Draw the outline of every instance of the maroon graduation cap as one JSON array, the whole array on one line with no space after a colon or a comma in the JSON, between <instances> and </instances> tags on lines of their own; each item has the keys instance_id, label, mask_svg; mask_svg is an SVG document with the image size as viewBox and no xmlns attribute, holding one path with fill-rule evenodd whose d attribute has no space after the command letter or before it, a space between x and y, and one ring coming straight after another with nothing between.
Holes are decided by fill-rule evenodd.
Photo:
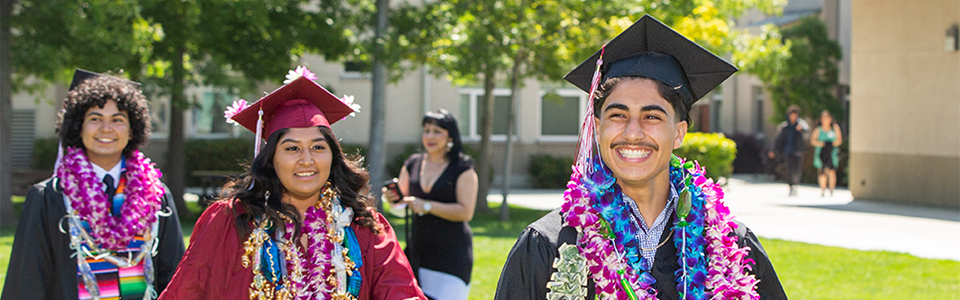
<instances>
[{"instance_id":1,"label":"maroon graduation cap","mask_svg":"<svg viewBox=\"0 0 960 300\"><path fill-rule=\"evenodd\" d=\"M331 127L329 126L355 112L349 105L306 76L302 76L281 87L229 118L251 131L260 134L260 138L265 139L278 130L286 128L300 128L322 126Z\"/></svg>"}]
</instances>

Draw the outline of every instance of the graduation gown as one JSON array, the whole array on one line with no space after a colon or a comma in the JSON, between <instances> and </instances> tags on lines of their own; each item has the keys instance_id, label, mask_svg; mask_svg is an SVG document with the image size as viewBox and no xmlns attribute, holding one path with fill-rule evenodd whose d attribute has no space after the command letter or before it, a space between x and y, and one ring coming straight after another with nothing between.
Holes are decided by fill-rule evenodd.
<instances>
[{"instance_id":1,"label":"graduation gown","mask_svg":"<svg viewBox=\"0 0 960 300\"><path fill-rule=\"evenodd\" d=\"M231 201L217 201L207 208L195 225L190 245L172 281L166 290L161 294L160 299L249 299L249 288L254 275L251 269L242 267L241 258L244 254L243 243L247 237L239 238L235 225L236 216L243 213L243 208ZM355 224L351 224L360 245L363 264L359 269L363 279L358 300L375 299L426 299L418 286L408 261L398 243L392 228L382 215L375 213L375 218L383 228L379 235L368 228Z\"/></svg>"},{"instance_id":2,"label":"graduation gown","mask_svg":"<svg viewBox=\"0 0 960 300\"><path fill-rule=\"evenodd\" d=\"M28 192L16 231L2 296L1 300L28 299L78 299L77 261L72 256L75 252L69 248L70 235L60 232L60 221L67 213L63 198L62 187L57 184L59 180L55 177L34 185ZM158 254L152 258L156 270L154 286L158 292L163 290L171 279L184 252L184 244L180 225L173 199L165 185L161 203L161 212L168 209L174 213L168 217L159 217L158 244ZM67 222L63 221L63 227L67 229Z\"/></svg>"},{"instance_id":3,"label":"graduation gown","mask_svg":"<svg viewBox=\"0 0 960 300\"><path fill-rule=\"evenodd\" d=\"M517 299L532 300L546 299L547 290L546 286L555 269L551 266L558 255L558 247L564 244L577 245L578 234L575 228L563 225L560 210L556 209L527 227L521 234L518 240L510 252L501 274L496 293L495 299L502 300ZM744 225L738 222L734 233L738 238L738 245L750 247L748 258L755 260L752 272L760 281L756 288L762 299L787 299L772 265L755 235ZM679 267L677 252L670 230L672 225L665 226L663 236L671 236L669 241L656 251L652 273L656 280L655 286L659 299L678 299L679 295L676 289L675 272ZM591 278L587 283L588 299L595 299L595 284ZM674 224L675 212L668 224ZM645 291L635 291L640 294Z\"/></svg>"}]
</instances>

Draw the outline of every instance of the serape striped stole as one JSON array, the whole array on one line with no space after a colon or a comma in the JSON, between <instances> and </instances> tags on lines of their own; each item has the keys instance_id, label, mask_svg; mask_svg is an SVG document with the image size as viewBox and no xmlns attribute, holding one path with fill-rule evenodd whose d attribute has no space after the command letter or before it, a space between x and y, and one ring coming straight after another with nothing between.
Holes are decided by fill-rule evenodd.
<instances>
[{"instance_id":1,"label":"serape striped stole","mask_svg":"<svg viewBox=\"0 0 960 300\"><path fill-rule=\"evenodd\" d=\"M100 293L100 299L105 300L113 300L142 299L146 288L146 281L144 277L143 261L129 268L120 268L113 264L103 259L97 259L91 256L87 261L96 277ZM116 252L114 256L121 257L135 257L139 254L141 247L144 243L142 235L138 235L125 249ZM79 295L80 300L93 299L91 294L87 290L78 268L77 278ZM85 242L82 247L87 247Z\"/></svg>"}]
</instances>

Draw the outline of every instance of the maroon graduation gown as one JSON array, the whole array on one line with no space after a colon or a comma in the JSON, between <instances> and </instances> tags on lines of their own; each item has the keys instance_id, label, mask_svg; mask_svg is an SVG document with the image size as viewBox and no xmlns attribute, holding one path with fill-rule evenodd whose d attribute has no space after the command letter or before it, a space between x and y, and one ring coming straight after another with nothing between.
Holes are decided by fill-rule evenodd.
<instances>
[{"instance_id":1,"label":"maroon graduation gown","mask_svg":"<svg viewBox=\"0 0 960 300\"><path fill-rule=\"evenodd\" d=\"M235 225L236 216L242 212L242 208L233 201L218 201L206 209L195 225L190 244L172 280L160 297L161 300L176 299L249 299L249 287L253 277L252 269L244 268L241 263L241 258L244 253L243 244L246 238L241 239L238 235ZM405 255L400 247L392 228L383 216L374 212L375 217L382 227L381 233L377 234L368 228L356 224L352 224L361 248L363 264L359 269L363 279L358 299L426 299L418 285Z\"/></svg>"}]
</instances>

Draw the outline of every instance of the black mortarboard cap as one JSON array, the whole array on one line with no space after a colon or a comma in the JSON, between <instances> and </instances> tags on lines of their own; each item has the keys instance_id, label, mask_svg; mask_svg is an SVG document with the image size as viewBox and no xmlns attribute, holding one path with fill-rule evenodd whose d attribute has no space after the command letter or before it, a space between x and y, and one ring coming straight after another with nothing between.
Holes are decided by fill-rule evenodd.
<instances>
[{"instance_id":1,"label":"black mortarboard cap","mask_svg":"<svg viewBox=\"0 0 960 300\"><path fill-rule=\"evenodd\" d=\"M736 67L680 34L653 17L645 15L632 25L613 39L604 47L601 85L606 79L623 76L640 76L655 79L677 89L684 98L684 103L688 108L699 99L709 92L738 70ZM591 88L591 83L601 51L600 50L567 74L564 78L582 90L589 93Z\"/></svg>"},{"instance_id":2,"label":"black mortarboard cap","mask_svg":"<svg viewBox=\"0 0 960 300\"><path fill-rule=\"evenodd\" d=\"M72 80L69 90L72 90L84 82L85 80L99 76L108 76L101 74L81 69L76 69L75 73ZM123 79L120 79L138 88L142 87L140 83Z\"/></svg>"}]
</instances>

